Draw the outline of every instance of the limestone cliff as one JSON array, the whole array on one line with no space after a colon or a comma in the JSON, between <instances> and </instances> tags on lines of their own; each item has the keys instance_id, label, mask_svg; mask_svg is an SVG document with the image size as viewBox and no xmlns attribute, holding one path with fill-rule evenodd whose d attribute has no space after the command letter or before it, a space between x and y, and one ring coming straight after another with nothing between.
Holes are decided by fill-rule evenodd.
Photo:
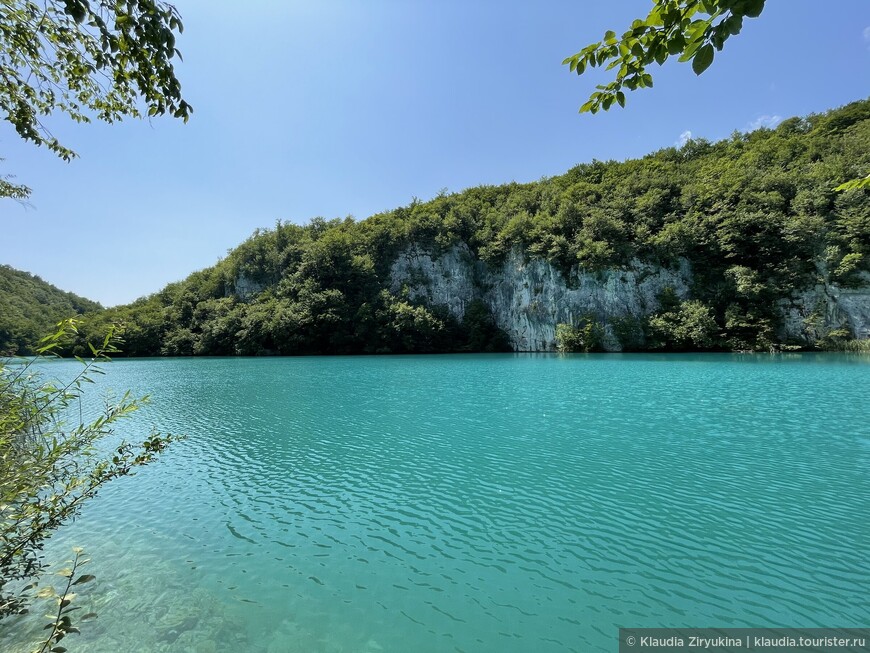
<instances>
[{"instance_id":1,"label":"limestone cliff","mask_svg":"<svg viewBox=\"0 0 870 653\"><path fill-rule=\"evenodd\" d=\"M465 245L459 245L437 255L413 245L403 250L391 266L390 288L393 293L407 292L411 299L445 307L460 320L472 300L481 300L488 306L498 326L508 334L515 351L552 351L556 349L555 330L558 323L572 324L591 315L604 326L604 347L611 351L620 351L620 343L614 332L614 322L624 318L642 318L659 309L658 296L668 286L682 299L689 298L693 271L685 259L673 270L633 260L629 266L596 272L573 272L569 279L549 263L539 259L528 259L515 249L500 265L492 267L477 259ZM845 329L854 337L870 338L870 282L868 278L868 284L858 289L846 289L830 284L822 284L797 293L791 300L782 303L782 339L811 344L832 330Z\"/></svg>"},{"instance_id":2,"label":"limestone cliff","mask_svg":"<svg viewBox=\"0 0 870 653\"><path fill-rule=\"evenodd\" d=\"M821 269L818 284L794 293L792 298L781 303L783 318L783 338L811 345L832 331L848 332L849 337L860 339L870 339L870 275L864 273L860 276L864 282L860 287L845 288L829 282L825 271Z\"/></svg>"}]
</instances>

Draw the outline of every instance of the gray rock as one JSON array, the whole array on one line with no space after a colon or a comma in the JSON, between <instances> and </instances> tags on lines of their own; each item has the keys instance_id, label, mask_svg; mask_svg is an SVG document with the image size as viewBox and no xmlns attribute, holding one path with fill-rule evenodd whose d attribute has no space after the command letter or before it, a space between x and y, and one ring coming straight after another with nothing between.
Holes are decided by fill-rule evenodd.
<instances>
[{"instance_id":1,"label":"gray rock","mask_svg":"<svg viewBox=\"0 0 870 653\"><path fill-rule=\"evenodd\" d=\"M675 270L653 265L634 259L628 266L595 272L573 272L567 280L559 270L545 260L525 258L520 251L514 249L501 265L491 267L476 258L463 243L437 256L414 245L401 252L391 267L390 289L395 295L407 290L411 299L444 306L460 321L469 303L479 299L488 306L498 326L508 334L515 351L552 351L556 350L555 329L558 323L574 324L586 316L592 316L605 326L604 345L608 351L620 351L620 344L614 333L612 321L617 318L641 318L658 310L658 296L668 286L682 299L688 298L692 281L690 262L682 258ZM781 303L783 318L782 338L811 344L833 329L846 329L856 338L870 338L870 279L868 275L866 286L850 290L827 283L798 292L789 300Z\"/></svg>"}]
</instances>

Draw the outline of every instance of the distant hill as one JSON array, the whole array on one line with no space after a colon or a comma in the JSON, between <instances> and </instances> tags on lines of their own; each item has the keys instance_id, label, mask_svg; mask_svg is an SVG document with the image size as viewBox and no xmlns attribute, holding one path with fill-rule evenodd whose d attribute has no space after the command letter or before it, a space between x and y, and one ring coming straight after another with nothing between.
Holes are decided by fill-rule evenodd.
<instances>
[{"instance_id":1,"label":"distant hill","mask_svg":"<svg viewBox=\"0 0 870 653\"><path fill-rule=\"evenodd\" d=\"M84 355L115 321L126 324L124 352L131 356L400 353L460 351L729 350L870 347L870 189L834 192L836 186L870 171L870 99L821 114L786 119L774 129L760 129L715 142L698 139L633 160L583 163L560 175L531 183L476 187L387 211L360 221L316 218L306 225L278 222L273 229L259 230L218 263L131 304L88 315L70 351Z\"/></svg>"},{"instance_id":2,"label":"distant hill","mask_svg":"<svg viewBox=\"0 0 870 653\"><path fill-rule=\"evenodd\" d=\"M8 355L13 354L24 355L31 354L41 338L49 334L56 323L63 319L88 312L104 310L102 306L98 303L60 289L27 272L17 270L7 265L0 265L0 354Z\"/></svg>"}]
</instances>

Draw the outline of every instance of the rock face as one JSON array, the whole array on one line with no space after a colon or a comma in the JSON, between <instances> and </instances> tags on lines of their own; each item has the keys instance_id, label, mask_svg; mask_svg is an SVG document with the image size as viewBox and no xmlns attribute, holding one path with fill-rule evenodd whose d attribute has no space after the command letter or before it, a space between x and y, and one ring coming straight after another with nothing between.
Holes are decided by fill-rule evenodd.
<instances>
[{"instance_id":1,"label":"rock face","mask_svg":"<svg viewBox=\"0 0 870 653\"><path fill-rule=\"evenodd\" d=\"M455 247L437 257L415 247L408 248L396 259L391 270L391 292L398 293L406 286L410 298L423 301L429 305L444 305L458 320L463 317L466 307L472 300L482 300L490 309L497 325L507 333L515 351L556 351L555 328L558 323L574 324L587 317L593 317L604 325L604 345L609 350L617 351L621 348L613 330L612 319L629 317L640 318L658 309L658 295L668 286L682 299L688 296L692 273L686 260L676 270L670 270L635 261L628 267L595 273L575 273L567 282L560 271L546 261L524 258L519 251L513 251L499 267L493 269L480 261L464 245Z\"/></svg>"},{"instance_id":2,"label":"rock face","mask_svg":"<svg viewBox=\"0 0 870 653\"><path fill-rule=\"evenodd\" d=\"M783 315L783 331L782 336L786 339L812 344L832 331L837 330L847 331L851 337L858 339L870 339L870 275L862 273L863 284L856 288L845 288L824 281L814 286L795 293L791 299L780 304ZM826 279L827 275L822 271L821 278Z\"/></svg>"},{"instance_id":3,"label":"rock face","mask_svg":"<svg viewBox=\"0 0 870 653\"><path fill-rule=\"evenodd\" d=\"M458 319L462 318L469 303L479 299L488 306L497 325L508 334L511 344L516 351L555 351L555 325L562 323L573 324L591 316L604 326L604 348L618 352L621 346L614 332L614 324L625 317L639 319L659 309L658 295L668 286L682 299L688 298L692 281L692 271L688 261L683 259L677 269L668 269L635 260L627 267L610 269L595 273L575 272L567 280L560 271L546 261L526 258L518 251L514 250L500 266L492 267L477 259L465 245L459 245L438 256L415 246L407 247L392 264L389 287L394 294L407 290L411 299L420 300L431 306L443 305ZM855 291L825 284L796 294L793 299L783 304L783 338L811 343L834 329L847 329L855 337L870 338L870 282Z\"/></svg>"},{"instance_id":4,"label":"rock face","mask_svg":"<svg viewBox=\"0 0 870 653\"><path fill-rule=\"evenodd\" d=\"M235 279L234 286L234 294L241 300L246 301L264 289L264 285L242 274L241 274Z\"/></svg>"}]
</instances>

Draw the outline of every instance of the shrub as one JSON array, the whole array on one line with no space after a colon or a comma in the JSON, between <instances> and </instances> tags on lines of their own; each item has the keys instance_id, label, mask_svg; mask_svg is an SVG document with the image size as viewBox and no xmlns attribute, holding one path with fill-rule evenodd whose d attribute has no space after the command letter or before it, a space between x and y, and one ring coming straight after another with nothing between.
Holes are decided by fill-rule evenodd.
<instances>
[{"instance_id":1,"label":"shrub","mask_svg":"<svg viewBox=\"0 0 870 653\"><path fill-rule=\"evenodd\" d=\"M603 329L599 322L592 316L587 314L580 318L576 324L558 324L555 331L557 350L564 353L602 351Z\"/></svg>"},{"instance_id":2,"label":"shrub","mask_svg":"<svg viewBox=\"0 0 870 653\"><path fill-rule=\"evenodd\" d=\"M650 317L648 321L649 330L654 346L672 350L703 349L712 349L716 344L717 325L711 308L698 300L681 301L678 306L670 310L660 312Z\"/></svg>"},{"instance_id":3,"label":"shrub","mask_svg":"<svg viewBox=\"0 0 870 653\"><path fill-rule=\"evenodd\" d=\"M110 329L99 348L91 346L92 358L88 361L81 359L82 368L72 381L62 384L47 382L34 369L34 363L50 354L76 332L76 321L68 320L60 323L56 332L42 341L38 357L21 366L0 361L0 618L25 611L29 599L27 581L34 579L45 568L41 553L44 542L56 528L76 515L84 502L93 497L110 480L130 474L138 467L152 461L175 437L152 433L138 446L123 441L115 446L112 454L104 458L97 453L96 444L111 435L118 421L131 415L147 401L147 397L136 399L126 393L117 401L107 403L104 413L90 423L69 423L71 405L82 398L84 385L101 372L95 363L108 360L108 355L117 352L120 341L115 329Z\"/></svg>"}]
</instances>

